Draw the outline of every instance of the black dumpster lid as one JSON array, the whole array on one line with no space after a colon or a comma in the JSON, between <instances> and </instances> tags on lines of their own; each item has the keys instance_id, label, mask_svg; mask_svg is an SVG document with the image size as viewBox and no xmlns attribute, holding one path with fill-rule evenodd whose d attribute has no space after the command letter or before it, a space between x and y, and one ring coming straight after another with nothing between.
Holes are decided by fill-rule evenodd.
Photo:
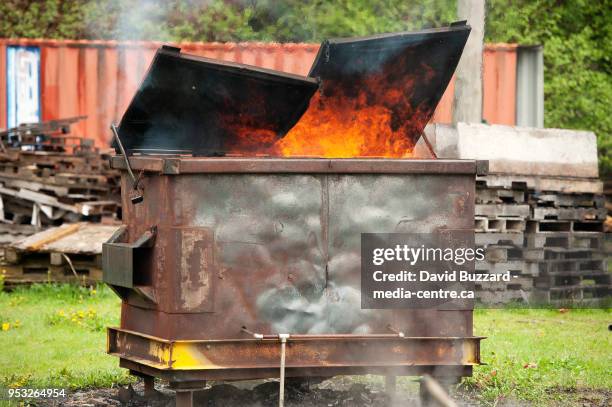
<instances>
[{"instance_id":1,"label":"black dumpster lid","mask_svg":"<svg viewBox=\"0 0 612 407\"><path fill-rule=\"evenodd\" d=\"M384 34L365 37L332 39L323 42L308 76L320 78L322 85L321 102L329 104L341 99L333 97L341 93L346 97L360 98L365 101L358 104L383 105L392 111L397 123L404 123L407 135L415 144L427 123L431 118L456 68L471 29L464 21L458 21L447 27L429 29L420 31ZM386 99L386 91L402 91L403 96Z\"/></svg>"},{"instance_id":2,"label":"black dumpster lid","mask_svg":"<svg viewBox=\"0 0 612 407\"><path fill-rule=\"evenodd\" d=\"M309 100L318 87L318 80L246 65L219 61L181 53L179 48L163 46L156 53L145 77L127 109L120 123L119 134L128 154L137 152L150 153L185 153L197 155L222 155L236 148L248 149L250 144L260 147L272 144L292 127L308 107Z\"/></svg>"}]
</instances>

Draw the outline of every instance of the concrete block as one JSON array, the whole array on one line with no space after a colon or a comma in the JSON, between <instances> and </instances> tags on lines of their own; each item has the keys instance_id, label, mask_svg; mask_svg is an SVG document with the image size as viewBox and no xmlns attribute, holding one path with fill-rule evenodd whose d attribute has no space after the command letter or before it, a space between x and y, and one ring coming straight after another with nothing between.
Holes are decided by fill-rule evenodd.
<instances>
[{"instance_id":1,"label":"concrete block","mask_svg":"<svg viewBox=\"0 0 612 407\"><path fill-rule=\"evenodd\" d=\"M456 127L440 125L435 125L436 137L436 146L439 157L489 160L489 173L514 174L537 176L584 178L598 178L598 163L596 137L593 132L558 129L548 129L465 123L458 123Z\"/></svg>"}]
</instances>

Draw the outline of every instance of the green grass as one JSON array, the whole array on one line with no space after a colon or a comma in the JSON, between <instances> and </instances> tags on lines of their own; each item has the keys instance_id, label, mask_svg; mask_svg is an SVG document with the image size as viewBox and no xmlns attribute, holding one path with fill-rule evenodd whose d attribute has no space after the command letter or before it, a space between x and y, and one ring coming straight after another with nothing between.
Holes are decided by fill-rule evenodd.
<instances>
[{"instance_id":1,"label":"green grass","mask_svg":"<svg viewBox=\"0 0 612 407\"><path fill-rule=\"evenodd\" d=\"M482 360L489 365L476 368L473 378L464 380L464 386L475 390L480 400L492 404L506 399L536 402L536 405L575 401L579 394L590 391L610 391L612 387L612 333L608 331L608 326L612 321L611 309L574 309L570 310L542 309L498 309L494 310L479 310L475 311L474 326L475 335L488 336L482 343Z\"/></svg>"},{"instance_id":2,"label":"green grass","mask_svg":"<svg viewBox=\"0 0 612 407\"><path fill-rule=\"evenodd\" d=\"M114 383L124 383L129 380L125 370L118 367L118 360L105 353L105 326L118 324L120 301L111 290L104 286L91 289L67 285L36 285L29 288L18 289L10 293L0 293L0 323L10 323L7 331L0 330L0 386L27 387L43 388L47 387L78 388L110 386Z\"/></svg>"},{"instance_id":3,"label":"green grass","mask_svg":"<svg viewBox=\"0 0 612 407\"><path fill-rule=\"evenodd\" d=\"M564 312L548 309L476 310L474 320L475 334L489 337L482 344L482 360L489 365L477 367L473 378L464 380L462 388L483 403L493 405L504 400L527 401L536 404L580 404L579 395L581 391L609 391L612 387L612 334L608 330L608 324L612 323L612 312L608 310L571 310ZM0 293L0 323L10 323L9 329L0 333L0 386L69 388L108 387L130 381L126 371L119 368L117 359L105 354L105 326L118 324L120 301L107 287L100 286L95 290L66 285L38 285L8 293Z\"/></svg>"}]
</instances>

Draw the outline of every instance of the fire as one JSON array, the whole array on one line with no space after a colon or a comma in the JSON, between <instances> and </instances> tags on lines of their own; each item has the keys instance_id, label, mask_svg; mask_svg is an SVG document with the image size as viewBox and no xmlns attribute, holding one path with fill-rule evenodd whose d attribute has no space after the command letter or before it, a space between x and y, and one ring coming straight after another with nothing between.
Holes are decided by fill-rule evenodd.
<instances>
[{"instance_id":1,"label":"fire","mask_svg":"<svg viewBox=\"0 0 612 407\"><path fill-rule=\"evenodd\" d=\"M243 124L237 125L232 125L228 124L226 127L230 133L238 135L240 136L234 139L228 137L228 145L226 146L231 153L235 153L239 155L243 155L243 152L259 152L263 154L270 154L270 152L276 150L273 146L277 138L275 132L252 125Z\"/></svg>"},{"instance_id":2,"label":"fire","mask_svg":"<svg viewBox=\"0 0 612 407\"><path fill-rule=\"evenodd\" d=\"M263 134L252 126L241 126L235 129L238 137L231 150L236 153L247 151L251 154L290 157L317 157L336 158L369 157L406 158L413 156L414 147L435 107L427 97L419 96L420 104L413 107L416 84L430 83L435 76L434 70L424 64L418 66L410 65L411 59L407 56L392 64L383 64L377 73L344 74L340 77L324 80L322 89L313 96L307 110L297 123L282 139L275 140L273 134Z\"/></svg>"},{"instance_id":3,"label":"fire","mask_svg":"<svg viewBox=\"0 0 612 407\"><path fill-rule=\"evenodd\" d=\"M410 54L406 54L390 63L383 64L377 73L345 75L325 82L321 93L312 98L309 108L297 124L275 146L281 156L314 156L334 158L367 157L385 157L404 158L412 156L414 147L422 131L433 112L433 107L425 101L417 106L413 106L416 84L429 83L435 76L435 71L425 64L415 67Z\"/></svg>"},{"instance_id":4,"label":"fire","mask_svg":"<svg viewBox=\"0 0 612 407\"><path fill-rule=\"evenodd\" d=\"M414 124L407 120L403 124L397 125L396 113L390 108L384 105L368 104L365 95L352 99L340 95L330 98L314 97L307 112L287 135L276 143L274 148L282 156L311 156L335 158L368 157L411 157L414 143L407 135ZM388 100L398 99L397 92L389 92ZM414 116L422 116L422 113L417 111Z\"/></svg>"}]
</instances>

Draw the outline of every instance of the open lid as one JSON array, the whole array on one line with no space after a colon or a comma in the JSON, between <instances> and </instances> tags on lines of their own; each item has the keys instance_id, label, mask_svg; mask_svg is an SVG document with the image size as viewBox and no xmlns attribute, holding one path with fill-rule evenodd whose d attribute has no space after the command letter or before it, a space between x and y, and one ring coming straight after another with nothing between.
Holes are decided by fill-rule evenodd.
<instances>
[{"instance_id":1,"label":"open lid","mask_svg":"<svg viewBox=\"0 0 612 407\"><path fill-rule=\"evenodd\" d=\"M398 132L408 138L411 144L415 145L422 133L425 126L432 116L456 68L471 29L464 21L453 23L448 27L431 29L421 31L384 34L358 38L329 39L323 42L308 76L320 78L323 85L319 103L326 108L333 108L333 104L344 105L343 111L350 105L355 117L360 109L364 111L374 107L382 107L390 111L391 118L388 122L393 132Z\"/></svg>"},{"instance_id":2,"label":"open lid","mask_svg":"<svg viewBox=\"0 0 612 407\"><path fill-rule=\"evenodd\" d=\"M157 51L142 83L127 109L120 123L119 134L127 153L182 153L207 156L222 155L235 150L249 150L249 143L255 143L260 147L267 142L271 145L294 125L308 107L309 100L318 87L318 80L241 64L224 62L180 53L180 48L164 46Z\"/></svg>"}]
</instances>

